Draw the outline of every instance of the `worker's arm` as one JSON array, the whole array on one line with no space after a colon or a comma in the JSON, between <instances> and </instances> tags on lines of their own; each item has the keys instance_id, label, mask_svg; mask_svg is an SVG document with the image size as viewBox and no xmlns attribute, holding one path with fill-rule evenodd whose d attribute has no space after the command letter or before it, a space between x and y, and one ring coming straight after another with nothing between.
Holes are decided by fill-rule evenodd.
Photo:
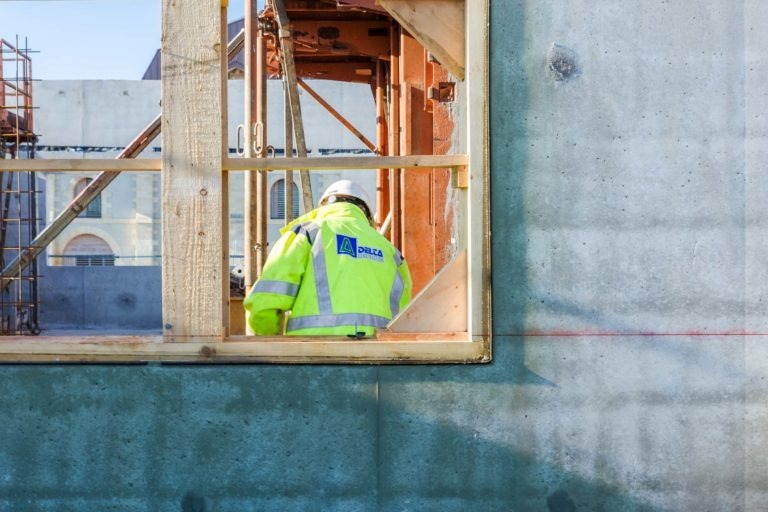
<instances>
[{"instance_id":1,"label":"worker's arm","mask_svg":"<svg viewBox=\"0 0 768 512\"><path fill-rule=\"evenodd\" d=\"M280 238L271 251L264 266L262 273L248 297L244 300L243 305L247 313L248 324L256 335L273 335L282 334L282 325L284 312L291 310L310 256L311 247L305 234L301 232L289 231Z\"/></svg>"}]
</instances>

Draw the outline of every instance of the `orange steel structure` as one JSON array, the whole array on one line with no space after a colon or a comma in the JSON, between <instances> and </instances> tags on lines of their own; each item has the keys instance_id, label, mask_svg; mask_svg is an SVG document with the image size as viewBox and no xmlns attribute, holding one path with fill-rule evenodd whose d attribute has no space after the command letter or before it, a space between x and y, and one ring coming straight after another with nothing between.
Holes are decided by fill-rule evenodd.
<instances>
[{"instance_id":1,"label":"orange steel structure","mask_svg":"<svg viewBox=\"0 0 768 512\"><path fill-rule=\"evenodd\" d=\"M339 1L283 0L289 23L297 78L325 79L370 84L376 105L377 127L374 153L385 156L449 154L454 126L449 104L452 100L453 85L448 71L429 54L426 49L384 10L372 1L361 0ZM377 223L380 227L388 219L391 223L388 236L402 251L410 266L416 292L422 289L451 258L454 221L449 203L453 201L450 169L421 168L404 172L399 169L379 169L377 181ZM273 78L282 76L279 36L276 16L269 4L258 16L258 25L266 36L266 57L263 72ZM367 146L370 142L361 138Z\"/></svg>"}]
</instances>

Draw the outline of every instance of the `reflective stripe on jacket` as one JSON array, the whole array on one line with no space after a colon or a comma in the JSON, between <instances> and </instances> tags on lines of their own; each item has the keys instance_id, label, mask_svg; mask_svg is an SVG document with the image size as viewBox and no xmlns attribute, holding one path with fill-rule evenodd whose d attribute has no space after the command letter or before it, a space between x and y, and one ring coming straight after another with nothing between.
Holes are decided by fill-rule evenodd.
<instances>
[{"instance_id":1,"label":"reflective stripe on jacket","mask_svg":"<svg viewBox=\"0 0 768 512\"><path fill-rule=\"evenodd\" d=\"M369 225L365 216L357 206L340 202L323 206L296 220L281 230L283 234L271 250L259 279L244 302L249 325L257 335L275 335L283 332L283 313L290 311L285 329L287 335L372 335L377 328L382 328L410 301L412 284L408 267L397 249L385 238Z\"/></svg>"}]
</instances>

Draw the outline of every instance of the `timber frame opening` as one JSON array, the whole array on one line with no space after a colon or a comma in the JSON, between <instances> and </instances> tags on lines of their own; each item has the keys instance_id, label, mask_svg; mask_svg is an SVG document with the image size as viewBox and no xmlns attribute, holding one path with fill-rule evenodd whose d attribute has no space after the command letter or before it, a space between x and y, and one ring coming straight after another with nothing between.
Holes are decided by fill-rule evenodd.
<instances>
[{"instance_id":1,"label":"timber frame opening","mask_svg":"<svg viewBox=\"0 0 768 512\"><path fill-rule=\"evenodd\" d=\"M162 115L146 128L147 133L163 132L162 159L133 159L127 154L112 160L0 160L0 171L102 171L84 192L98 195L97 181L103 188L118 172L162 171L162 262L163 334L158 336L4 337L0 341L0 362L134 362L153 361L215 363L477 363L491 360L488 105L488 0L466 2L459 0L379 0L398 22L424 44L454 76L463 79L465 107L462 130L464 154L447 155L400 153L395 156L331 157L274 158L246 153L244 157L230 157L227 141L227 55L244 42L226 41L226 0L163 0ZM399 175L426 168L451 169L451 185L456 192L457 244L453 259L417 293L410 306L374 339L355 340L329 337L261 337L230 334L228 207L228 172L245 171L257 175L276 170L392 169ZM463 21L464 48L452 49L431 41L405 13L422 10L432 14L446 6L455 11L458 5ZM43 249L32 247L18 256L22 263L35 258ZM442 85L433 93L438 97L455 93ZM147 134L131 144L132 151L140 151ZM463 51L463 62L454 56Z\"/></svg>"}]
</instances>

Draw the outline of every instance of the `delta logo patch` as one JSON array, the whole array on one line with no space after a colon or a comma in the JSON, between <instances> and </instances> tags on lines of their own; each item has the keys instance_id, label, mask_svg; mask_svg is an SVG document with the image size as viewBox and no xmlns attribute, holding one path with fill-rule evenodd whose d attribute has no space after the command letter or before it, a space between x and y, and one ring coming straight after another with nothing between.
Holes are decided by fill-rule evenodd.
<instances>
[{"instance_id":1,"label":"delta logo patch","mask_svg":"<svg viewBox=\"0 0 768 512\"><path fill-rule=\"evenodd\" d=\"M383 262L383 251L376 248L358 245L356 238L339 234L336 234L336 242L337 254L350 256L356 258L366 259L379 262Z\"/></svg>"},{"instance_id":2,"label":"delta logo patch","mask_svg":"<svg viewBox=\"0 0 768 512\"><path fill-rule=\"evenodd\" d=\"M357 257L357 239L353 237L337 234L336 236L337 254L345 254L353 257L353 258Z\"/></svg>"}]
</instances>

